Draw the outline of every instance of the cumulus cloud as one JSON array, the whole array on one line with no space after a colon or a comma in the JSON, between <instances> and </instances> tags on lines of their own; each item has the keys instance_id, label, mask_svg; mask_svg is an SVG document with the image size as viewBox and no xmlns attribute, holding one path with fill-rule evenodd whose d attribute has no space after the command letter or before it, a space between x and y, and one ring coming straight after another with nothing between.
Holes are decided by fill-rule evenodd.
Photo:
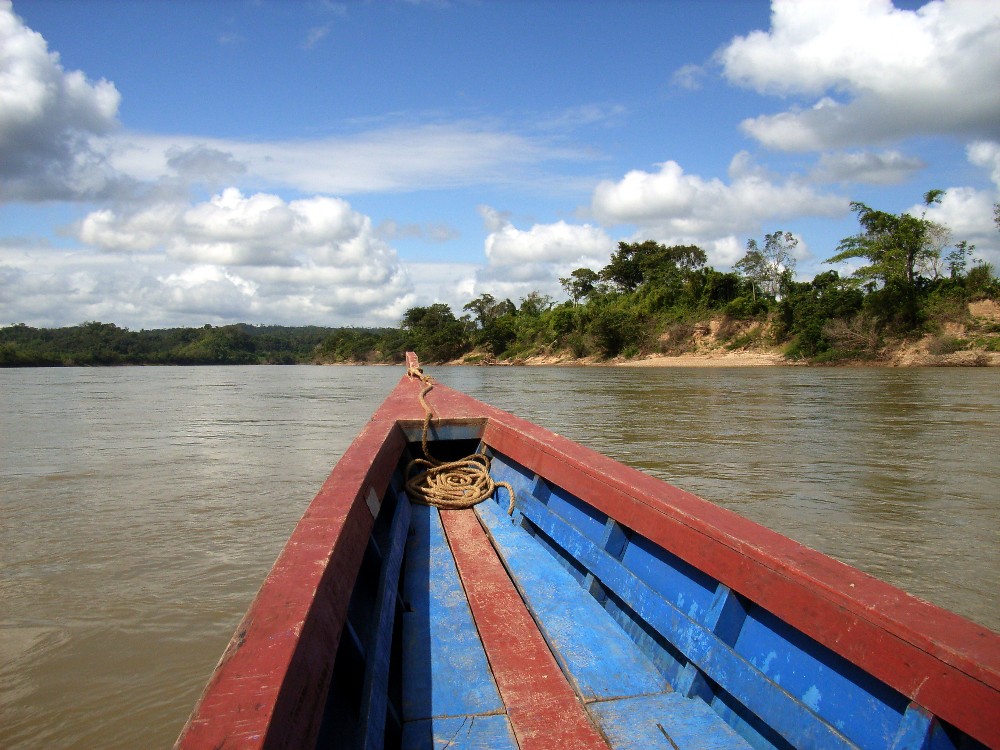
<instances>
[{"instance_id":1,"label":"cumulus cloud","mask_svg":"<svg viewBox=\"0 0 1000 750\"><path fill-rule=\"evenodd\" d=\"M10 0L0 0L0 201L34 201L87 199L107 195L113 188L116 177L91 142L93 138L106 135L116 129L120 95L113 84L104 80L91 83L81 71L66 71L60 63L58 54L50 52L43 37L27 27L14 13Z\"/></svg>"},{"instance_id":2,"label":"cumulus cloud","mask_svg":"<svg viewBox=\"0 0 1000 750\"><path fill-rule=\"evenodd\" d=\"M507 297L517 299L535 291L556 296L560 294L558 278L569 274L571 270L583 266L598 268L606 264L617 244L602 228L587 224L570 224L562 220L551 224L535 224L526 230L516 228L511 220L510 214L482 204L478 209L488 234L484 242L484 253L488 264L477 269L471 291L473 297L485 292L501 298Z\"/></svg>"},{"instance_id":3,"label":"cumulus cloud","mask_svg":"<svg viewBox=\"0 0 1000 750\"><path fill-rule=\"evenodd\" d=\"M786 220L804 216L837 216L846 212L848 201L842 197L821 193L794 176L779 179L755 166L747 154L740 152L731 162L728 183L716 178L707 179L686 173L678 163L671 161L660 164L657 172L631 171L618 181L602 181L593 192L591 210L598 219L608 224L636 224L663 238L708 241L729 235L756 231L763 221Z\"/></svg>"},{"instance_id":4,"label":"cumulus cloud","mask_svg":"<svg viewBox=\"0 0 1000 750\"><path fill-rule=\"evenodd\" d=\"M973 164L987 170L994 185L1000 191L1000 143L985 141L978 141L969 145L967 149L967 159Z\"/></svg>"},{"instance_id":5,"label":"cumulus cloud","mask_svg":"<svg viewBox=\"0 0 1000 750\"><path fill-rule=\"evenodd\" d=\"M814 180L822 182L851 182L876 185L889 185L904 183L917 172L925 168L926 164L922 159L906 155L894 150L879 153L867 151L857 152L844 152L822 155L817 166L812 175Z\"/></svg>"},{"instance_id":6,"label":"cumulus cloud","mask_svg":"<svg viewBox=\"0 0 1000 750\"><path fill-rule=\"evenodd\" d=\"M717 55L729 80L765 94L814 96L814 106L744 120L743 130L769 148L793 151L821 150L896 139L919 134L949 134L993 138L1000 136L1000 75L1000 5L976 0L947 0L929 3L915 11L896 9L889 0L842 0L836 3L774 0L771 29L736 38Z\"/></svg>"},{"instance_id":7,"label":"cumulus cloud","mask_svg":"<svg viewBox=\"0 0 1000 750\"><path fill-rule=\"evenodd\" d=\"M537 224L526 230L517 229L511 224L507 224L491 232L485 240L485 254L490 264L496 266L518 266L531 263L577 263L596 258L608 258L616 243L601 229L588 224L572 225L562 221L551 224Z\"/></svg>"},{"instance_id":8,"label":"cumulus cloud","mask_svg":"<svg viewBox=\"0 0 1000 750\"><path fill-rule=\"evenodd\" d=\"M144 253L145 262L159 253L155 268L168 269L155 274L155 292L147 289L146 300L175 313L204 314L216 299L218 315L232 319L258 320L271 314L271 320L380 321L396 322L401 314L400 306L413 302L413 284L395 252L373 229L370 218L356 211L343 199L320 196L290 201L269 193L246 194L230 187L208 200L191 206L172 201L116 210L105 208L91 212L77 227L78 239L103 251Z\"/></svg>"},{"instance_id":9,"label":"cumulus cloud","mask_svg":"<svg viewBox=\"0 0 1000 750\"><path fill-rule=\"evenodd\" d=\"M976 246L975 257L993 264L995 268L1000 267L1000 240L994 220L993 207L1000 199L1000 144L992 142L976 142L967 147L967 157L970 163L985 170L994 184L994 190L981 190L966 186L948 187L940 202L929 207L919 204L909 207L908 212L914 215L926 214L928 218L949 228L951 242L965 241Z\"/></svg>"}]
</instances>

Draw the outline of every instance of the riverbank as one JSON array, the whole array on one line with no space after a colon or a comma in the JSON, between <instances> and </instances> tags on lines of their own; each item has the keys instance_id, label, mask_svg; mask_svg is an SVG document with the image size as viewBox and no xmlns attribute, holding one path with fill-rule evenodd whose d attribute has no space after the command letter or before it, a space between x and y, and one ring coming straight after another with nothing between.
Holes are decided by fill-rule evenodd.
<instances>
[{"instance_id":1,"label":"riverbank","mask_svg":"<svg viewBox=\"0 0 1000 750\"><path fill-rule=\"evenodd\" d=\"M933 354L918 344L910 344L886 353L885 357L870 359L848 359L815 364L802 360L789 359L779 352L766 350L727 351L720 350L674 355L659 354L633 358L617 358L605 361L594 357L575 358L568 354L534 356L509 362L501 361L490 363L496 366L588 366L650 368L667 368L783 367L794 366L855 367L859 366L897 368L904 367L1000 367L1000 352L972 351L961 351L944 354ZM461 359L446 364L455 365L484 364L466 359Z\"/></svg>"}]
</instances>

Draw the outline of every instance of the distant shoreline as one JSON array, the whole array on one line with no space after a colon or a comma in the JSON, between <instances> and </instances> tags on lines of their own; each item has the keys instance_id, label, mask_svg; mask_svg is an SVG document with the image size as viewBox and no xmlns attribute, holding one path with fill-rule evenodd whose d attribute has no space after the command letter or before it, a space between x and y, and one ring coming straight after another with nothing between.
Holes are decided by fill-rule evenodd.
<instances>
[{"instance_id":1,"label":"distant shoreline","mask_svg":"<svg viewBox=\"0 0 1000 750\"><path fill-rule=\"evenodd\" d=\"M502 361L486 364L465 358L439 364L443 366L538 366L654 368L738 368L775 367L830 367L839 368L862 367L885 368L960 367L1000 367L1000 352L966 350L944 354L932 354L919 344L902 345L879 359L857 359L818 363L801 360L790 360L778 351L758 350L740 350L732 351L716 349L700 352L674 355L658 354L634 358L618 358L602 360L593 357L577 358L567 355L532 356L522 360Z\"/></svg>"}]
</instances>

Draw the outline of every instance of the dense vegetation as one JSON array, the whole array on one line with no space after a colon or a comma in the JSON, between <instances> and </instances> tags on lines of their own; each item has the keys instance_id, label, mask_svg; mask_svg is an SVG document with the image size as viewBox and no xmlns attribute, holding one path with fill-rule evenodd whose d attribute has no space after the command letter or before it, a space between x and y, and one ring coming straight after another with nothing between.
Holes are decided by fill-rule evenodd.
<instances>
[{"instance_id":1,"label":"dense vegetation","mask_svg":"<svg viewBox=\"0 0 1000 750\"><path fill-rule=\"evenodd\" d=\"M408 309L399 328L369 329L232 325L132 332L110 324L93 322L63 329L34 329L22 324L0 329L0 366L148 364L287 364L307 362L399 362L410 348L430 363L460 358L508 360L559 352L604 358L685 351L692 346L692 335L713 320L715 338L731 349L758 344L782 345L787 356L818 361L877 358L888 342L928 333L940 333L944 349L975 345L997 351L1000 330L985 330L981 342L950 340L943 334L948 324L969 322L968 303L980 299L1000 299L1000 285L989 264L973 261L974 247L963 242L950 246L947 228L921 216L885 213L854 202L861 231L841 241L829 262L854 261L860 265L849 278L828 270L807 283L794 281L796 237L780 230L748 242L746 253L729 273L706 266L706 252L694 245L665 246L655 242L621 243L604 269L578 268L560 282L570 299L557 305L552 298L534 291L516 303L484 294L464 305L460 318L445 303ZM942 191L931 191L924 196L927 206L940 200ZM1000 208L993 215L1000 229Z\"/></svg>"},{"instance_id":2,"label":"dense vegetation","mask_svg":"<svg viewBox=\"0 0 1000 750\"><path fill-rule=\"evenodd\" d=\"M0 366L28 366L156 364L192 365L211 364L294 364L326 360L335 361L362 359L372 350L374 343L397 333L394 329L338 329L315 327L252 326L243 324L212 327L132 331L107 323L89 322L78 326L55 329L39 329L20 324L0 329Z\"/></svg>"}]
</instances>

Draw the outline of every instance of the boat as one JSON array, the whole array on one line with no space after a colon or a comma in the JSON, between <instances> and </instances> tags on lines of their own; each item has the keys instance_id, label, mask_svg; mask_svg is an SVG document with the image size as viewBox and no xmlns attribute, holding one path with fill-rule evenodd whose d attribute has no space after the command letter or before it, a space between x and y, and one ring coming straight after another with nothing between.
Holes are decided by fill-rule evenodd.
<instances>
[{"instance_id":1,"label":"boat","mask_svg":"<svg viewBox=\"0 0 1000 750\"><path fill-rule=\"evenodd\" d=\"M427 378L411 352L406 374L354 440L301 518L226 649L175 746L184 750L231 748L488 748L493 749L880 748L899 750L1000 747L1000 635L671 485ZM430 477L443 461L481 475ZM444 508L417 486L438 482ZM475 486L482 497L465 500Z\"/></svg>"}]
</instances>

